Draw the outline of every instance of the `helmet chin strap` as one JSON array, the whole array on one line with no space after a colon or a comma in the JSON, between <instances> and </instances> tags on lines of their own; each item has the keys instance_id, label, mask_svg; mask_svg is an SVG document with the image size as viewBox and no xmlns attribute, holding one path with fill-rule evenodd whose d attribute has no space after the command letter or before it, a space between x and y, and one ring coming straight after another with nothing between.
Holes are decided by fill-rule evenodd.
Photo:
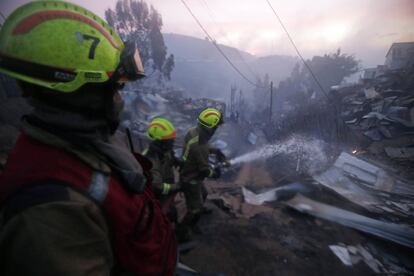
<instances>
[{"instance_id":1,"label":"helmet chin strap","mask_svg":"<svg viewBox=\"0 0 414 276\"><path fill-rule=\"evenodd\" d=\"M199 123L198 126L198 127L201 131L201 133L200 133L203 139L201 140L209 141L215 133L217 128L217 127L212 128L208 128L204 126Z\"/></svg>"},{"instance_id":2,"label":"helmet chin strap","mask_svg":"<svg viewBox=\"0 0 414 276\"><path fill-rule=\"evenodd\" d=\"M120 117L124 108L124 102L118 91L115 91L112 97L107 97L107 102L105 108L105 116L108 123L109 129L111 134L115 133L120 123Z\"/></svg>"},{"instance_id":3,"label":"helmet chin strap","mask_svg":"<svg viewBox=\"0 0 414 276\"><path fill-rule=\"evenodd\" d=\"M162 140L154 141L153 140L152 145L156 151L160 153L164 153L169 151L173 149L174 143L174 139L169 139L171 140Z\"/></svg>"}]
</instances>

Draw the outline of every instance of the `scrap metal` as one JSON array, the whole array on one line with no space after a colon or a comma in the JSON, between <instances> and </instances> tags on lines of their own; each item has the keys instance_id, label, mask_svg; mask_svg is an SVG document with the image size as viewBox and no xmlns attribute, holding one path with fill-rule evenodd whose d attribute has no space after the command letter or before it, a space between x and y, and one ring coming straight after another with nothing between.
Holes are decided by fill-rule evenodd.
<instances>
[{"instance_id":1,"label":"scrap metal","mask_svg":"<svg viewBox=\"0 0 414 276\"><path fill-rule=\"evenodd\" d=\"M295 197L284 203L288 206L298 211L320 218L327 220L370 234L396 243L414 249L414 229L406 225L381 221L364 216L342 209L329 205L312 200L298 193Z\"/></svg>"}]
</instances>

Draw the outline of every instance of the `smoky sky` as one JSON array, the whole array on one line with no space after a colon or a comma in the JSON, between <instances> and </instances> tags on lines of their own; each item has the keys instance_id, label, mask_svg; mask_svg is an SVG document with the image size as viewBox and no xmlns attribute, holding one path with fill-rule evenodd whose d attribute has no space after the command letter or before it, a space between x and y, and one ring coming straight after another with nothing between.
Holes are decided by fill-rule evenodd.
<instances>
[{"instance_id":1,"label":"smoky sky","mask_svg":"<svg viewBox=\"0 0 414 276\"><path fill-rule=\"evenodd\" d=\"M372 66L383 63L388 49L393 42L414 41L414 0L315 0L311 1L297 0L269 0L278 13L296 44L306 58L327 53L335 52L340 47L344 53L352 54L362 61L363 66ZM273 55L295 55L295 51L265 0L185 0L200 21L217 42L234 47L258 56ZM170 33L177 33L202 38L206 36L179 0L146 0L161 13L163 20L163 32ZM83 6L103 17L106 8L114 8L116 0L72 0L70 1ZM0 0L0 10L6 17L14 9L29 0Z\"/></svg>"}]
</instances>

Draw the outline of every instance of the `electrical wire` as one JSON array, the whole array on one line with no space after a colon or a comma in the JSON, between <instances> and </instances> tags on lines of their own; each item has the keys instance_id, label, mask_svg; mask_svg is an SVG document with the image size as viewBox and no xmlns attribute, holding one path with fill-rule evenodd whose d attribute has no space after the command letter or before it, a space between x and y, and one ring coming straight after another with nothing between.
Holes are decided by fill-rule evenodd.
<instances>
[{"instance_id":1,"label":"electrical wire","mask_svg":"<svg viewBox=\"0 0 414 276\"><path fill-rule=\"evenodd\" d=\"M246 67L251 74L257 79L258 77L258 75L251 67L246 61L243 57L238 48L234 48L236 53L242 62ZM207 3L207 1L206 0L202 0L202 1L207 9L209 15L212 20L215 24L219 26L218 22L215 20L213 12ZM219 30L220 34L224 36L226 38L227 42L228 44L229 42L228 38L227 40L227 35L223 32L221 28L219 28Z\"/></svg>"},{"instance_id":2,"label":"electrical wire","mask_svg":"<svg viewBox=\"0 0 414 276\"><path fill-rule=\"evenodd\" d=\"M281 19L269 1L270 0L266 0L267 3L273 12L281 26L285 32L288 38L296 51L297 55L299 56L303 63L310 73L312 77L317 84L320 89L323 93L325 97L329 100L330 100L329 96L328 95L317 78L310 66L305 60L297 47L290 34L283 23Z\"/></svg>"},{"instance_id":3,"label":"electrical wire","mask_svg":"<svg viewBox=\"0 0 414 276\"><path fill-rule=\"evenodd\" d=\"M220 53L226 60L235 71L244 79L253 86L259 88L265 88L260 86L259 86L253 82L242 73L233 63L227 56L219 46L216 42L216 40L211 36L198 19L184 0L180 0L186 8L196 22L206 35Z\"/></svg>"},{"instance_id":4,"label":"electrical wire","mask_svg":"<svg viewBox=\"0 0 414 276\"><path fill-rule=\"evenodd\" d=\"M203 3L207 9L210 16L214 21L214 16L213 12L205 0L202 0Z\"/></svg>"}]
</instances>

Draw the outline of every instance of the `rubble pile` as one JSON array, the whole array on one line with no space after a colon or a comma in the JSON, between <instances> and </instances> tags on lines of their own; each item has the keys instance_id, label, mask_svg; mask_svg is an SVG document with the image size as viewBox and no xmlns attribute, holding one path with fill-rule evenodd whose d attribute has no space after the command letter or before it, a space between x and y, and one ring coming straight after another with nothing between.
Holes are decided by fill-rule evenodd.
<instances>
[{"instance_id":1,"label":"rubble pile","mask_svg":"<svg viewBox=\"0 0 414 276\"><path fill-rule=\"evenodd\" d=\"M350 201L365 208L370 211L381 214L384 216L388 214L390 219L397 220L402 217L414 218L414 183L412 180L404 179L394 173L387 167L370 163L364 160L358 158L353 155L343 152L329 169L324 172L313 177L317 183L334 191Z\"/></svg>"},{"instance_id":2,"label":"rubble pile","mask_svg":"<svg viewBox=\"0 0 414 276\"><path fill-rule=\"evenodd\" d=\"M383 252L378 252L378 250L370 244L364 246L360 244L354 245L346 245L341 243L337 245L330 245L329 247L334 254L338 257L345 266L352 266L357 264L360 262L364 262L374 273L379 274L384 274L411 275L410 271L400 266L396 265L395 261ZM374 254L380 255L382 262L372 255Z\"/></svg>"},{"instance_id":3,"label":"rubble pile","mask_svg":"<svg viewBox=\"0 0 414 276\"><path fill-rule=\"evenodd\" d=\"M335 194L309 180L303 183L293 182L288 178L275 180L266 170L264 166L247 164L242 167L238 176L232 182L210 181L206 183L209 192L207 206L214 212L201 218L200 227L202 234L194 237L195 247L188 253L182 255L182 261L198 271L213 272L221 271L227 275L272 275L284 272L288 275L300 275L304 274L315 275L348 275L352 273L356 275L397 274L412 275L412 263L413 229L404 224L388 222L380 216L375 219L371 218L372 214L341 198L339 193Z\"/></svg>"},{"instance_id":4,"label":"rubble pile","mask_svg":"<svg viewBox=\"0 0 414 276\"><path fill-rule=\"evenodd\" d=\"M387 71L374 79L366 80L360 85L340 87L332 87L340 99L341 113L341 117L350 129L357 133L361 133L372 141L393 140L404 136L409 138L409 142L406 146L406 149L395 148L387 149L386 152L389 157L393 158L414 161L413 149L414 145L414 80L412 77L414 73L414 68L410 71Z\"/></svg>"},{"instance_id":5,"label":"rubble pile","mask_svg":"<svg viewBox=\"0 0 414 276\"><path fill-rule=\"evenodd\" d=\"M209 192L207 204L215 210L212 214L203 218L201 222L202 235L196 236L197 247L182 258L191 266L204 271L224 271L230 275L237 275L238 269L243 269L252 275L264 268L285 269L291 273L305 273L296 266L299 264L307 267L310 274L317 274L318 269L323 269L325 274L335 271L341 275L348 275L351 270L357 275L374 275L378 273L413 275L412 251L414 247L414 229L412 225L413 212L412 195L414 184L406 182L382 167L343 152L327 171L296 183L290 175L275 179L266 168L263 162L242 165L237 176L229 181L207 181L207 188ZM220 258L207 266L199 260L206 256L210 256L210 251L235 262L221 262ZM238 255L245 256L253 253L257 256L267 257L266 262L253 257L256 266L252 269L248 260L238 260ZM232 239L237 234L243 233L237 243ZM227 256L228 252L244 252L235 256ZM268 271L262 275L273 275ZM334 255L338 260L331 259Z\"/></svg>"}]
</instances>

